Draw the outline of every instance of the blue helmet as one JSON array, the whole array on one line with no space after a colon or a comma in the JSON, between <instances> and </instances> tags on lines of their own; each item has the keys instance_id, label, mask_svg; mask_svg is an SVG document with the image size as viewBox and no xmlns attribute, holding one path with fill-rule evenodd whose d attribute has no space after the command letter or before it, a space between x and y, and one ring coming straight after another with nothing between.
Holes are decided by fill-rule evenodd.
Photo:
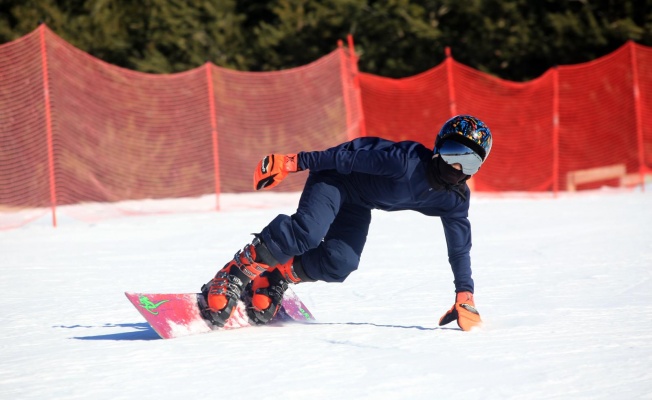
<instances>
[{"instance_id":1,"label":"blue helmet","mask_svg":"<svg viewBox=\"0 0 652 400\"><path fill-rule=\"evenodd\" d=\"M442 127L436 138L434 149L435 154L439 154L444 161L449 164L459 163L462 167L462 171L467 175L472 175L476 173L482 164L487 158L491 150L492 144L492 135L488 127L480 120L475 117L468 115L458 115L447 121Z\"/></svg>"}]
</instances>

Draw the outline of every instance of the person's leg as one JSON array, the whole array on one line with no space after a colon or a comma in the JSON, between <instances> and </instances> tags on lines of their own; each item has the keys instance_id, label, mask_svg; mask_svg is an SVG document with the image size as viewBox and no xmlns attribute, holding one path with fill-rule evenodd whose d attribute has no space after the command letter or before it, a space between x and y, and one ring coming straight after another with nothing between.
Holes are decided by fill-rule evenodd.
<instances>
[{"instance_id":1,"label":"person's leg","mask_svg":"<svg viewBox=\"0 0 652 400\"><path fill-rule=\"evenodd\" d=\"M202 292L207 300L205 316L219 326L223 326L231 315L244 288L253 280L258 279L258 289L263 290L270 287L270 282L260 279L263 272L275 269L283 273L283 280L296 283L301 279L293 279L294 276L305 276L293 266L294 256L318 246L335 218L345 197L344 192L337 180L312 173L307 181L298 206L297 212L291 216L279 215L249 244L221 269L211 281L202 287ZM261 304L256 308L263 309L262 305L269 304L268 297L253 296L255 301L259 297L264 303L254 302L254 306ZM277 310L270 309L268 313L270 320ZM282 297L282 291L278 292ZM265 287L259 286L264 283Z\"/></svg>"},{"instance_id":2,"label":"person's leg","mask_svg":"<svg viewBox=\"0 0 652 400\"><path fill-rule=\"evenodd\" d=\"M330 282L343 282L351 272L357 269L368 233L371 220L371 210L361 206L349 204L344 204L337 215L324 239L317 248L310 250L298 257L304 272L310 279Z\"/></svg>"},{"instance_id":3,"label":"person's leg","mask_svg":"<svg viewBox=\"0 0 652 400\"><path fill-rule=\"evenodd\" d=\"M371 211L367 208L345 203L341 207L325 237L317 247L290 259L283 264L279 264L254 279L251 286L251 306L247 309L250 319L257 324L264 324L271 320L278 311L289 283L311 282L317 280L332 282L343 282L349 274L357 268L366 239L371 218Z\"/></svg>"},{"instance_id":4,"label":"person's leg","mask_svg":"<svg viewBox=\"0 0 652 400\"><path fill-rule=\"evenodd\" d=\"M273 220L262 230L260 237L279 264L284 264L295 256L300 255L319 246L322 241L329 231L331 225L340 211L340 208L346 199L345 191L337 180L317 174L311 174L307 181L299 202L297 210L292 216L280 215Z\"/></svg>"}]
</instances>

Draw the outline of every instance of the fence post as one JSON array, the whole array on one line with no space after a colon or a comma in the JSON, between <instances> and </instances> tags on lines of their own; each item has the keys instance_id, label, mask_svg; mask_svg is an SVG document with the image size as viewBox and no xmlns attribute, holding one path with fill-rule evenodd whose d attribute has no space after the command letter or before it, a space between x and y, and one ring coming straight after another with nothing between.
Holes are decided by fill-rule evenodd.
<instances>
[{"instance_id":1,"label":"fence post","mask_svg":"<svg viewBox=\"0 0 652 400\"><path fill-rule=\"evenodd\" d=\"M53 227L57 228L56 207L57 203L56 188L56 181L54 165L53 138L51 111L51 105L49 87L49 79L46 44L45 39L45 34L46 24L41 24L39 28L42 72L46 128L48 159L50 190L50 199L52 214L52 221Z\"/></svg>"},{"instance_id":2,"label":"fence post","mask_svg":"<svg viewBox=\"0 0 652 400\"><path fill-rule=\"evenodd\" d=\"M218 140L218 136L215 105L213 80L210 62L206 62L205 66L208 92L209 111L210 117L211 131L213 147L214 172L215 178L216 209L216 211L220 211L220 202L219 200L221 191L220 168L219 163Z\"/></svg>"},{"instance_id":3,"label":"fence post","mask_svg":"<svg viewBox=\"0 0 652 400\"><path fill-rule=\"evenodd\" d=\"M636 54L636 44L630 40L628 44L630 47L630 56L632 67L633 93L634 99L635 116L637 137L637 143L639 167L639 174L641 187L642 191L645 191L645 157L643 136L641 102L640 98L639 83L637 59Z\"/></svg>"},{"instance_id":4,"label":"fence post","mask_svg":"<svg viewBox=\"0 0 652 400\"><path fill-rule=\"evenodd\" d=\"M560 128L559 105L559 75L558 68L556 65L552 70L553 99L552 100L553 113L552 120L553 124L552 139L553 154L552 171L552 186L554 197L558 197L559 187L559 132Z\"/></svg>"},{"instance_id":5,"label":"fence post","mask_svg":"<svg viewBox=\"0 0 652 400\"><path fill-rule=\"evenodd\" d=\"M353 74L353 79L356 96L356 104L358 109L359 117L359 136L366 137L366 122L364 117L364 113L362 104L360 83L359 79L358 58L355 53L355 49L353 39L353 37L350 33L347 37L349 52L351 66L351 70Z\"/></svg>"},{"instance_id":6,"label":"fence post","mask_svg":"<svg viewBox=\"0 0 652 400\"><path fill-rule=\"evenodd\" d=\"M450 47L446 46L445 49L447 77L447 81L448 87L449 97L450 117L457 115L456 102L456 98L454 86L453 71L453 59L451 55L451 51Z\"/></svg>"},{"instance_id":7,"label":"fence post","mask_svg":"<svg viewBox=\"0 0 652 400\"><path fill-rule=\"evenodd\" d=\"M349 74L347 74L347 64L345 58L345 53L342 40L338 40L338 48L340 52L340 75L342 83L342 91L345 110L346 120L346 126L347 140L353 140L355 136L352 129L352 121L351 108L349 96L350 91L349 80Z\"/></svg>"}]
</instances>

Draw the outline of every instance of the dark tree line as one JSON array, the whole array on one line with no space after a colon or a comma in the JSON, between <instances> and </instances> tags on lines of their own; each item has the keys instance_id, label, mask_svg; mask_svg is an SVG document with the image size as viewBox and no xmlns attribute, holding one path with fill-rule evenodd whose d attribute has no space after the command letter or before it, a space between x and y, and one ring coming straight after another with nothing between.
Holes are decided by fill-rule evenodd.
<instances>
[{"instance_id":1,"label":"dark tree line","mask_svg":"<svg viewBox=\"0 0 652 400\"><path fill-rule=\"evenodd\" d=\"M444 58L444 48L450 45L455 59L464 64L505 79L520 81L536 78L552 66L586 62L609 53L630 40L652 46L652 0L385 0L137 0L0 0L0 44L12 41L36 29L39 23L44 23L71 44L109 63L144 72L167 73L189 70L210 61L220 66L245 71L271 71L305 65L334 50L339 40L352 33L359 56L361 71L388 77L412 76L438 65Z\"/></svg>"}]
</instances>

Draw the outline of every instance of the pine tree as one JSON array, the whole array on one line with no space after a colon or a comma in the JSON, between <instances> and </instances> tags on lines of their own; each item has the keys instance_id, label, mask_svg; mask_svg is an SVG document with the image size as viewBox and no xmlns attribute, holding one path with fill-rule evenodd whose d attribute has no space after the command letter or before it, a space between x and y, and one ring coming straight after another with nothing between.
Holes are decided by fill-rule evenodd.
<instances>
[{"instance_id":1,"label":"pine tree","mask_svg":"<svg viewBox=\"0 0 652 400\"><path fill-rule=\"evenodd\" d=\"M438 65L444 58L444 46L451 46L456 61L503 78L519 81L535 78L554 65L586 62L609 53L629 40L652 46L652 6L649 0L540 0L251 0L142 0L135 2L116 0L0 0L0 43L12 41L34 30L42 22L65 40L84 51L115 65L146 72L165 73L184 71L211 61L218 65L245 71L272 71L305 65L331 52L349 33L354 35L361 71L389 77L412 76Z\"/></svg>"}]
</instances>

